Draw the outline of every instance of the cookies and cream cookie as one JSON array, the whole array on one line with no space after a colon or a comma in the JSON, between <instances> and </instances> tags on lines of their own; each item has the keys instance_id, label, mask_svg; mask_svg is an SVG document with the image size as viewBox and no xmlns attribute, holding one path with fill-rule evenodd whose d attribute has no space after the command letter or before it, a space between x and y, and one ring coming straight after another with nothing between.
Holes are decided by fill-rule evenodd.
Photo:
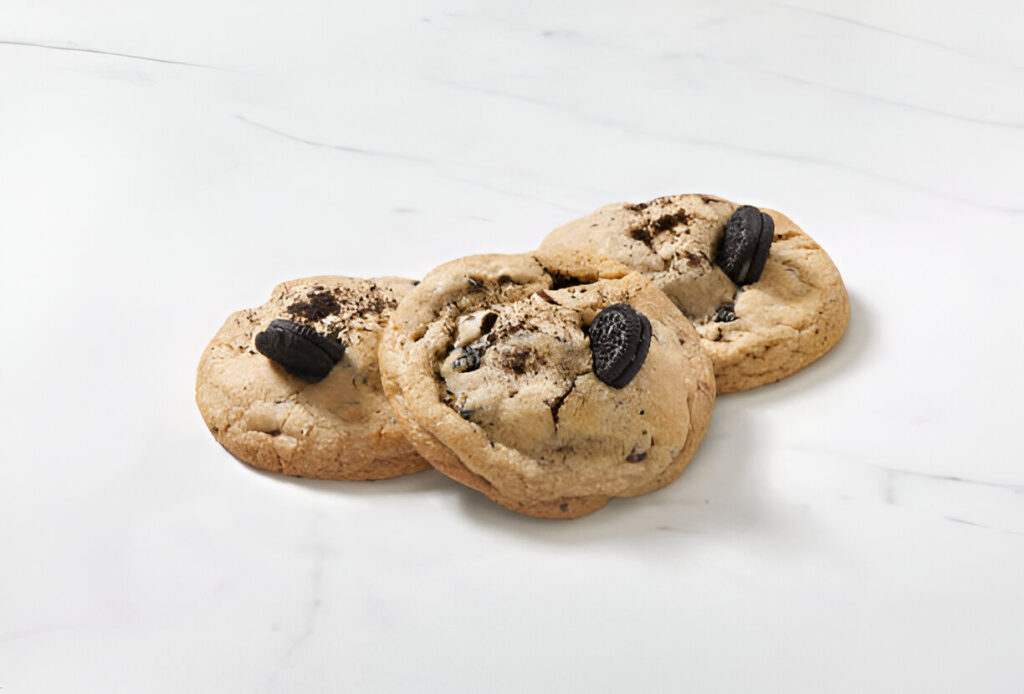
<instances>
[{"instance_id":1,"label":"cookies and cream cookie","mask_svg":"<svg viewBox=\"0 0 1024 694\"><path fill-rule=\"evenodd\" d=\"M476 256L452 261L433 270L400 302L382 336L379 351L383 387L415 448L441 472L518 512L545 518L572 518L596 511L612 497L633 496L656 490L674 480L693 456L709 425L715 394L713 369L691 324L653 283L620 264L574 252Z\"/></svg>"},{"instance_id":2,"label":"cookies and cream cookie","mask_svg":"<svg viewBox=\"0 0 1024 694\"><path fill-rule=\"evenodd\" d=\"M429 468L403 435L381 387L377 358L379 332L400 299L412 290L414 281L396 278L361 279L325 276L285 282L273 290L270 300L258 308L236 312L229 317L203 353L197 373L196 400L206 424L220 443L237 458L258 468L298 476L345 480L383 479Z\"/></svg>"},{"instance_id":3,"label":"cookies and cream cookie","mask_svg":"<svg viewBox=\"0 0 1024 694\"><path fill-rule=\"evenodd\" d=\"M849 319L849 300L839 273L826 252L785 215L772 210L761 210L708 195L675 195L640 204L614 203L552 231L540 246L546 252L582 251L606 256L648 276L692 320L713 363L719 393L739 391L780 380L821 357L840 339Z\"/></svg>"}]
</instances>

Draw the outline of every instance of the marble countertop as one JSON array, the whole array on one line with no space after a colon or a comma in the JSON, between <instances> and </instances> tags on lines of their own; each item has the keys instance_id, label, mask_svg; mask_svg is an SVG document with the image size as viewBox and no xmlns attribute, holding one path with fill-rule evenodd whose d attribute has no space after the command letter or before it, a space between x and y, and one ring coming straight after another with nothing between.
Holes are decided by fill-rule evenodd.
<instances>
[{"instance_id":1,"label":"marble countertop","mask_svg":"<svg viewBox=\"0 0 1024 694\"><path fill-rule=\"evenodd\" d=\"M1024 682L1024 459L1018 390L1024 382L1021 258L1024 248L1024 8L1020 2L643 0L627 3L428 0L423 2L6 0L0 6L0 321L0 460L0 692L122 692L1020 692ZM548 230L604 203L702 191L785 211L827 248L846 278L853 316L844 340L825 359L782 383L720 398L708 437L686 474L666 489L564 524L519 517L431 472L383 483L338 483L282 478L237 464L208 434L193 402L194 369L204 345L229 312L263 302L277 281L318 274L418 276L453 256L531 250Z\"/></svg>"}]
</instances>

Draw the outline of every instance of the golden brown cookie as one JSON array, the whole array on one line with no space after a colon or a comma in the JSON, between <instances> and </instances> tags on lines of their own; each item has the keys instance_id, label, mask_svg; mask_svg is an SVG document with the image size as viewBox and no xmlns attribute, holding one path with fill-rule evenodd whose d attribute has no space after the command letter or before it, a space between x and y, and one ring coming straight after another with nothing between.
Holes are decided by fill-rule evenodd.
<instances>
[{"instance_id":1,"label":"golden brown cookie","mask_svg":"<svg viewBox=\"0 0 1024 694\"><path fill-rule=\"evenodd\" d=\"M769 217L764 226L775 225L763 270L755 281L744 283L747 265L727 268L742 282L738 284L720 266L733 260L722 253L724 230L741 206L710 195L674 195L639 204L620 203L607 206L552 231L540 246L546 253L573 250L599 254L618 261L650 278L693 322L714 365L719 393L736 392L780 380L815 361L829 350L842 336L849 318L849 300L839 272L825 251L787 217L773 210L761 210ZM756 256L753 245L748 247L749 256Z\"/></svg>"},{"instance_id":2,"label":"golden brown cookie","mask_svg":"<svg viewBox=\"0 0 1024 694\"><path fill-rule=\"evenodd\" d=\"M399 300L413 288L414 281L396 278L361 279L325 276L285 282L275 288L269 301L258 308L236 312L230 316L203 353L197 373L196 400L203 417L214 436L235 457L258 468L298 476L345 480L384 479L429 468L405 438L381 389L377 355L379 333ZM287 366L270 359L265 351Z\"/></svg>"},{"instance_id":3,"label":"golden brown cookie","mask_svg":"<svg viewBox=\"0 0 1024 694\"><path fill-rule=\"evenodd\" d=\"M633 496L656 490L678 477L695 452L709 425L715 395L713 370L691 324L650 281L614 262L593 260L574 251L564 254L485 255L459 259L436 268L398 305L380 342L380 362L384 389L416 449L440 471L515 511L544 518L574 518L598 510L614 496Z\"/></svg>"}]
</instances>

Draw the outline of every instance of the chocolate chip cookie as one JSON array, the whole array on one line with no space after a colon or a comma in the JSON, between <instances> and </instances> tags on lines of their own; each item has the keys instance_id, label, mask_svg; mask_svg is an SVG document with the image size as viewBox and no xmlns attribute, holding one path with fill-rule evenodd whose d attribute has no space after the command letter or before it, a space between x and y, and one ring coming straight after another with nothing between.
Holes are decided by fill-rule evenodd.
<instances>
[{"instance_id":1,"label":"chocolate chip cookie","mask_svg":"<svg viewBox=\"0 0 1024 694\"><path fill-rule=\"evenodd\" d=\"M827 253L785 215L772 210L761 210L708 195L675 195L639 204L612 204L552 231L540 247L549 253L571 249L604 255L644 274L663 290L694 324L713 362L719 393L739 391L780 380L820 358L840 339L849 319L849 299L840 275Z\"/></svg>"},{"instance_id":2,"label":"chocolate chip cookie","mask_svg":"<svg viewBox=\"0 0 1024 694\"><path fill-rule=\"evenodd\" d=\"M653 283L618 263L574 252L476 256L453 261L435 269L399 303L380 341L380 365L385 391L416 449L440 471L515 511L543 518L575 518L595 511L617 496L633 496L656 490L678 477L697 449L709 425L715 396L713 368L692 325Z\"/></svg>"},{"instance_id":3,"label":"chocolate chip cookie","mask_svg":"<svg viewBox=\"0 0 1024 694\"><path fill-rule=\"evenodd\" d=\"M396 278L361 279L325 276L285 282L274 289L270 300L258 308L232 313L202 355L197 374L196 400L206 424L220 443L237 458L258 468L298 476L345 480L384 479L429 468L405 438L383 393L376 354L380 331L400 299L412 290L414 281Z\"/></svg>"}]
</instances>

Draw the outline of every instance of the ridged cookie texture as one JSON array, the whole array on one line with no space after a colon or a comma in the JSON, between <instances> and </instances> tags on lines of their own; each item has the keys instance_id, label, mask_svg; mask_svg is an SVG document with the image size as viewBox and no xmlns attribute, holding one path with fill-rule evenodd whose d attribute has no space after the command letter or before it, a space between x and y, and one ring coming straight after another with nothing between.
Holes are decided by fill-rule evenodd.
<instances>
[{"instance_id":1,"label":"ridged cookie texture","mask_svg":"<svg viewBox=\"0 0 1024 694\"><path fill-rule=\"evenodd\" d=\"M822 248L786 216L773 210L762 209L774 223L774 237L759 279L739 287L716 263L727 223L740 206L722 198L706 195L673 195L638 204L620 203L609 205L552 231L540 246L547 253L574 251L597 254L617 261L651 279L694 324L714 365L719 393L740 391L780 380L818 359L837 343L848 323L850 308L847 292L836 266Z\"/></svg>"},{"instance_id":2,"label":"ridged cookie texture","mask_svg":"<svg viewBox=\"0 0 1024 694\"><path fill-rule=\"evenodd\" d=\"M274 288L270 300L258 308L232 313L204 351L197 372L196 401L207 426L219 442L237 458L257 468L297 476L342 480L384 479L426 469L430 466L407 441L381 387L377 357L379 334L399 300L413 289L414 281L397 278L362 279L331 276L320 276L286 282ZM322 380L316 383L292 374L257 350L256 337L277 320L311 328L326 341L332 341L344 349L341 357Z\"/></svg>"},{"instance_id":3,"label":"ridged cookie texture","mask_svg":"<svg viewBox=\"0 0 1024 694\"><path fill-rule=\"evenodd\" d=\"M380 359L384 389L415 447L438 470L515 511L542 518L575 518L598 510L612 497L634 496L655 490L676 479L693 456L709 425L715 397L713 368L692 325L649 280L617 263L574 252L475 256L452 261L433 270L400 302L381 338ZM608 368L616 367L607 384L594 373L589 327L600 312L620 303L608 324L635 325L619 345L612 326L601 330Z\"/></svg>"}]
</instances>

